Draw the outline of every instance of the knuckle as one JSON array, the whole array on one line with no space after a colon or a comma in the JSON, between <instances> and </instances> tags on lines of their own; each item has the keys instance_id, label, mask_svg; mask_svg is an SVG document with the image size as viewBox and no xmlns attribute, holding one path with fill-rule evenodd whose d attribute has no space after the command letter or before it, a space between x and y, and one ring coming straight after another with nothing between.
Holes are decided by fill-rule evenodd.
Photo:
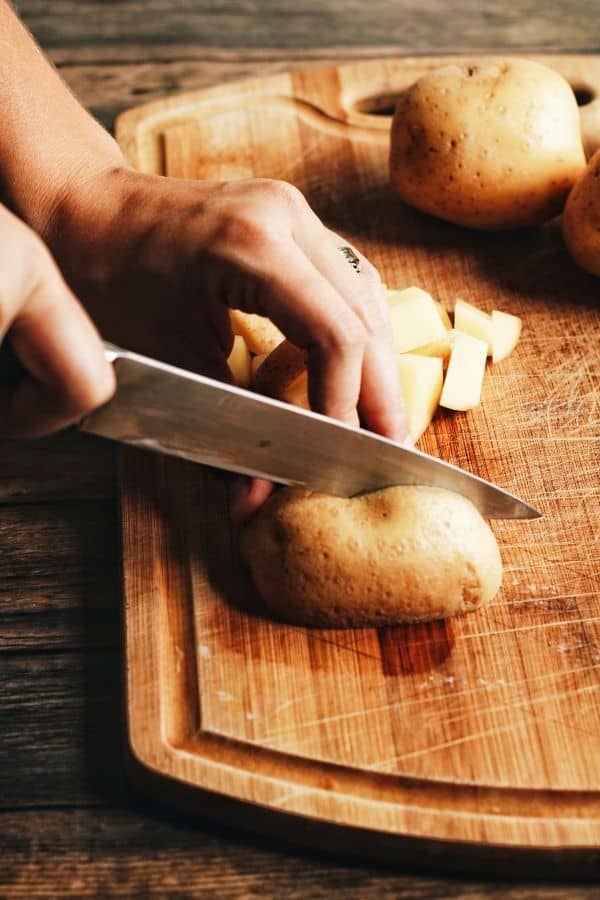
<instances>
[{"instance_id":1,"label":"knuckle","mask_svg":"<svg viewBox=\"0 0 600 900\"><path fill-rule=\"evenodd\" d=\"M286 181L273 179L265 182L265 189L268 194L273 200L282 204L291 209L295 209L306 206L306 200L302 192L294 185Z\"/></svg>"},{"instance_id":2,"label":"knuckle","mask_svg":"<svg viewBox=\"0 0 600 900\"><path fill-rule=\"evenodd\" d=\"M329 338L329 343L335 350L344 355L354 355L363 352L368 336L367 330L359 318L353 314L347 314L339 317L331 331Z\"/></svg>"},{"instance_id":3,"label":"knuckle","mask_svg":"<svg viewBox=\"0 0 600 900\"><path fill-rule=\"evenodd\" d=\"M272 241L272 227L256 215L237 213L235 215L227 216L220 225L219 240L225 245L231 247L240 246L259 251Z\"/></svg>"}]
</instances>

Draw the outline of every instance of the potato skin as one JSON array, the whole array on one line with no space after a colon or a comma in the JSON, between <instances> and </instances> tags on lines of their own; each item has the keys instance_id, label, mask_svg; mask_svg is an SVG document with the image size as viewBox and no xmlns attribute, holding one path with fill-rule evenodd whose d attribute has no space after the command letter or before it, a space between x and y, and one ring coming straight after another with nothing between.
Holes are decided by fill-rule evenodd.
<instances>
[{"instance_id":1,"label":"potato skin","mask_svg":"<svg viewBox=\"0 0 600 900\"><path fill-rule=\"evenodd\" d=\"M525 59L486 58L442 67L422 77L400 97L391 127L390 176L392 186L404 201L422 211L457 224L485 230L497 230L538 224L560 213L570 188L586 166L577 103L571 87L560 74L542 65Z\"/></svg>"},{"instance_id":2,"label":"potato skin","mask_svg":"<svg viewBox=\"0 0 600 900\"><path fill-rule=\"evenodd\" d=\"M241 534L241 551L264 603L281 619L300 625L335 627L377 626L437 619L468 611L490 601L501 585L502 569L498 546L491 529L469 501L457 494L429 486L396 486L347 500L288 487L277 491L247 524Z\"/></svg>"},{"instance_id":3,"label":"potato skin","mask_svg":"<svg viewBox=\"0 0 600 900\"><path fill-rule=\"evenodd\" d=\"M266 317L251 313L247 313L233 308L230 312L231 327L234 333L243 337L250 351L255 354L270 354L284 339L284 335L272 321Z\"/></svg>"},{"instance_id":4,"label":"potato skin","mask_svg":"<svg viewBox=\"0 0 600 900\"><path fill-rule=\"evenodd\" d=\"M307 354L287 339L279 344L267 357L256 371L253 381L253 389L260 393L306 409L310 409L308 397L308 375L306 367Z\"/></svg>"},{"instance_id":5,"label":"potato skin","mask_svg":"<svg viewBox=\"0 0 600 900\"><path fill-rule=\"evenodd\" d=\"M600 149L592 157L585 172L577 182L569 195L563 215L562 226L564 239L570 254L576 263L593 275L600 276Z\"/></svg>"}]
</instances>

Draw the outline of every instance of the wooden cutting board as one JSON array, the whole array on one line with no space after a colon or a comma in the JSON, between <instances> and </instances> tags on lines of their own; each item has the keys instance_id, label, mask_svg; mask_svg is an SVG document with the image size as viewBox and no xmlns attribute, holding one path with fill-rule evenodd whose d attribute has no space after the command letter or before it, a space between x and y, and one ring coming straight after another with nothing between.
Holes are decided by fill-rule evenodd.
<instances>
[{"instance_id":1,"label":"wooden cutting board","mask_svg":"<svg viewBox=\"0 0 600 900\"><path fill-rule=\"evenodd\" d=\"M346 236L375 262L389 286L421 285L450 308L456 296L521 315L524 333L515 355L488 371L481 407L469 413L439 416L421 443L424 449L492 480L530 501L544 516L536 522L493 522L504 560L504 587L489 608L448 622L376 630L312 631L273 622L264 612L239 561L236 535L228 516L226 479L198 466L132 451L122 454L122 475L127 713L133 774L142 788L189 809L245 823L251 828L349 853L464 867L529 868L543 873L595 871L600 859L600 284L569 262L556 223L526 233L478 234L432 220L403 206L389 191L387 169L389 114L396 93L442 60L417 57L302 71L177 96L124 113L118 122L117 137L132 163L143 171L198 179L272 177L296 183L325 222ZM546 57L577 89L591 141L600 103L600 57Z\"/></svg>"}]
</instances>

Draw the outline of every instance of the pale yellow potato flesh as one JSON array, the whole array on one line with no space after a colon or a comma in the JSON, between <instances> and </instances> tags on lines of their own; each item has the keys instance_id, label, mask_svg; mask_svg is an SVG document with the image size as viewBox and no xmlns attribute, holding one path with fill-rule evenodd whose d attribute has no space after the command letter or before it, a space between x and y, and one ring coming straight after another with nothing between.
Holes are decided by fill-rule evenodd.
<instances>
[{"instance_id":1,"label":"pale yellow potato flesh","mask_svg":"<svg viewBox=\"0 0 600 900\"><path fill-rule=\"evenodd\" d=\"M405 402L410 436L413 441L417 442L431 422L439 403L443 382L443 363L441 358L434 356L421 356L410 354L400 355L397 361L401 388Z\"/></svg>"},{"instance_id":2,"label":"pale yellow potato flesh","mask_svg":"<svg viewBox=\"0 0 600 900\"><path fill-rule=\"evenodd\" d=\"M240 310L232 309L230 313L230 320L232 329L235 334L243 337L251 353L256 354L269 354L284 340L284 336L277 326L268 318L256 314L246 313Z\"/></svg>"},{"instance_id":3,"label":"pale yellow potato flesh","mask_svg":"<svg viewBox=\"0 0 600 900\"><path fill-rule=\"evenodd\" d=\"M448 409L459 411L464 411L475 408L480 402L488 348L486 342L456 330L452 350L440 399L440 405Z\"/></svg>"},{"instance_id":4,"label":"pale yellow potato flesh","mask_svg":"<svg viewBox=\"0 0 600 900\"><path fill-rule=\"evenodd\" d=\"M491 314L492 346L492 362L497 363L509 356L514 349L519 339L521 333L522 325L521 319L514 315L498 310L493 310Z\"/></svg>"},{"instance_id":5,"label":"pale yellow potato flesh","mask_svg":"<svg viewBox=\"0 0 600 900\"><path fill-rule=\"evenodd\" d=\"M441 318L443 323L447 330L451 330L453 326L452 322L448 313L446 309L442 303L437 302L436 305Z\"/></svg>"},{"instance_id":6,"label":"pale yellow potato flesh","mask_svg":"<svg viewBox=\"0 0 600 900\"><path fill-rule=\"evenodd\" d=\"M392 326L394 351L398 355L446 338L447 330L441 319L437 305L430 294L418 288L410 287L397 293L390 304L390 317Z\"/></svg>"},{"instance_id":7,"label":"pale yellow potato flesh","mask_svg":"<svg viewBox=\"0 0 600 900\"><path fill-rule=\"evenodd\" d=\"M492 325L491 316L471 303L459 298L455 301L454 322L454 326L456 330L470 335L484 341L487 345L488 349L488 355L492 354Z\"/></svg>"},{"instance_id":8,"label":"pale yellow potato flesh","mask_svg":"<svg viewBox=\"0 0 600 900\"><path fill-rule=\"evenodd\" d=\"M513 58L482 58L443 66L421 77L399 97L391 129L390 176L392 187L405 202L429 214L466 227L493 230L535 225L559 214L570 190L586 166L580 131L579 112L574 93L567 81L553 69L530 60Z\"/></svg>"},{"instance_id":9,"label":"pale yellow potato flesh","mask_svg":"<svg viewBox=\"0 0 600 900\"><path fill-rule=\"evenodd\" d=\"M245 388L250 385L252 377L252 359L245 340L240 335L235 335L233 346L227 361L228 365L233 377L234 381L237 386Z\"/></svg>"}]
</instances>

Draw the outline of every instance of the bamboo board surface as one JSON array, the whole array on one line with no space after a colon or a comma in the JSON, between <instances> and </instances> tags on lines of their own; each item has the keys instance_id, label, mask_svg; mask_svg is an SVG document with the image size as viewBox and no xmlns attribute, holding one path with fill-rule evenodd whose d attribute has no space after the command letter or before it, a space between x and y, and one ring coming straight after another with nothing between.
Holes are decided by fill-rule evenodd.
<instances>
[{"instance_id":1,"label":"bamboo board surface","mask_svg":"<svg viewBox=\"0 0 600 900\"><path fill-rule=\"evenodd\" d=\"M555 222L530 232L487 235L459 229L408 210L390 193L387 174L389 108L396 93L440 60L417 58L363 63L270 77L173 97L129 111L118 122L117 137L131 161L143 171L190 178L274 177L294 182L326 223L352 240L376 264L391 287L419 284L450 307L457 296L521 315L525 327L516 353L488 371L481 407L469 413L439 416L421 441L422 448L494 481L534 504L544 515L538 522L493 522L504 561L504 588L489 608L452 621L383 630L311 631L275 623L264 614L239 561L235 533L228 519L225 479L196 466L130 451L122 453L122 482L128 730L139 783L189 807L203 809L209 792L221 813L298 836L304 820L322 845L394 857L416 839L419 851L493 863L511 853L520 860L597 863L600 846L600 545L599 284L569 262ZM547 57L581 91L595 96L600 85L600 59L593 57ZM589 126L596 121L598 102L583 108Z\"/></svg>"}]
</instances>

